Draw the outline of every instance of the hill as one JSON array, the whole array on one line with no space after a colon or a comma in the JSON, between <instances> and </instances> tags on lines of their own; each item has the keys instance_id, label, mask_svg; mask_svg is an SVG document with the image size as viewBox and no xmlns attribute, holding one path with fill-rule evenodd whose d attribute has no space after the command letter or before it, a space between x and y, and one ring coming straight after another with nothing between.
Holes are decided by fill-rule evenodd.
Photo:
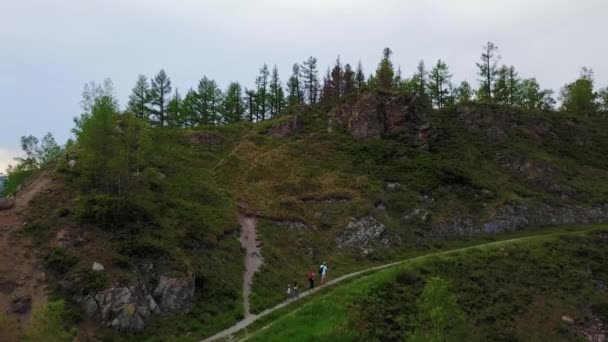
<instances>
[{"instance_id":1,"label":"hill","mask_svg":"<svg viewBox=\"0 0 608 342\"><path fill-rule=\"evenodd\" d=\"M552 112L528 111L503 106L471 103L437 111L427 107L415 97L370 91L351 95L329 107L295 106L275 119L254 124L244 123L188 129L143 127L125 116L107 116L105 135L83 137L47 168L51 185L30 204L26 228L47 268L53 299L67 299L72 324L84 324L81 316L104 328L94 333L109 338L162 339L174 336L207 337L249 314L243 305L243 281L245 252L239 241L239 217L254 217L263 265L253 277L249 309L254 314L283 301L287 283L303 282L306 272L326 260L332 277L415 255L491 239L502 239L506 233L553 225L608 222L608 166L608 122L605 118ZM364 317L359 321L374 327L365 333L377 334L382 327ZM121 146L104 156L108 146ZM417 291L425 281L416 278ZM112 138L100 146L101 137ZM380 301L369 305L381 309ZM484 266L472 259L471 265Z\"/></svg>"}]
</instances>

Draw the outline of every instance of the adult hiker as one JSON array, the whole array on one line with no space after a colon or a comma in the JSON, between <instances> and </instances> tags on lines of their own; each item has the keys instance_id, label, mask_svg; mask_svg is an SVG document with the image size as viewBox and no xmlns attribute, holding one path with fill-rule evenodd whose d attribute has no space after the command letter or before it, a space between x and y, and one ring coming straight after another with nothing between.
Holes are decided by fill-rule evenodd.
<instances>
[{"instance_id":1,"label":"adult hiker","mask_svg":"<svg viewBox=\"0 0 608 342\"><path fill-rule=\"evenodd\" d=\"M307 278L309 282L310 286L310 290L312 290L314 287L315 274L311 269L307 274Z\"/></svg>"},{"instance_id":2,"label":"adult hiker","mask_svg":"<svg viewBox=\"0 0 608 342\"><path fill-rule=\"evenodd\" d=\"M321 277L321 285L323 285L326 281L326 277L328 268L327 267L325 262L323 262L320 267L319 269L319 273Z\"/></svg>"},{"instance_id":3,"label":"adult hiker","mask_svg":"<svg viewBox=\"0 0 608 342\"><path fill-rule=\"evenodd\" d=\"M293 297L294 299L298 298L299 294L298 287L298 282L296 282L298 281L294 282L293 291Z\"/></svg>"}]
</instances>

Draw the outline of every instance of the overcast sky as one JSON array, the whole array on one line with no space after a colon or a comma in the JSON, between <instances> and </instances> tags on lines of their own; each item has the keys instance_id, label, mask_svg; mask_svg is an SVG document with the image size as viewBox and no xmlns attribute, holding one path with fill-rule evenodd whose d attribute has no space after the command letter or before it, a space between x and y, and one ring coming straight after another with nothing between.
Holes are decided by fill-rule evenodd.
<instances>
[{"instance_id":1,"label":"overcast sky","mask_svg":"<svg viewBox=\"0 0 608 342\"><path fill-rule=\"evenodd\" d=\"M263 63L278 65L283 81L287 78L292 64L313 55L318 58L322 73L340 53L343 61L354 65L361 59L367 74L375 69L383 47L390 46L394 52L394 63L401 66L405 76L409 76L421 58L429 65L441 57L449 64L455 81L468 80L476 83L476 62L486 41L491 40L500 47L503 62L515 66L522 77L536 76L543 87L556 89L575 78L583 65L594 68L597 86L608 86L608 1L604 0L445 0L221 0L216 1L194 0L0 0L0 166L1 171L19 152L19 137L28 134L41 136L49 130L63 143L70 135L72 117L80 113L79 101L84 82L112 78L122 107L138 74L154 75L164 67L175 86L184 92L204 75L217 80L223 88L231 81L237 80L249 87Z\"/></svg>"}]
</instances>

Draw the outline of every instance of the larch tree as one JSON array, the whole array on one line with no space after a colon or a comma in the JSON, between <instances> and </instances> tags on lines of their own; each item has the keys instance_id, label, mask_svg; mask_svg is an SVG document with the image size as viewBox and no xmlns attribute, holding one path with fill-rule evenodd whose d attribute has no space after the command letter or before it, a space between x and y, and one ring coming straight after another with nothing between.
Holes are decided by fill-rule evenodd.
<instances>
[{"instance_id":1,"label":"larch tree","mask_svg":"<svg viewBox=\"0 0 608 342\"><path fill-rule=\"evenodd\" d=\"M270 80L269 91L270 117L276 117L283 109L285 105L285 96L282 84L280 80L279 75L278 69L275 64L273 68Z\"/></svg>"},{"instance_id":2,"label":"larch tree","mask_svg":"<svg viewBox=\"0 0 608 342\"><path fill-rule=\"evenodd\" d=\"M166 119L168 127L184 127L184 119L182 115L182 103L183 101L177 89L176 88L173 97L169 101L167 105L167 115Z\"/></svg>"},{"instance_id":3,"label":"larch tree","mask_svg":"<svg viewBox=\"0 0 608 342\"><path fill-rule=\"evenodd\" d=\"M135 85L129 98L128 106L128 110L133 113L140 118L148 119L151 112L150 105L151 107L151 102L150 85L146 76L144 75L139 75Z\"/></svg>"},{"instance_id":4,"label":"larch tree","mask_svg":"<svg viewBox=\"0 0 608 342\"><path fill-rule=\"evenodd\" d=\"M331 72L331 79L330 83L332 99L334 100L339 98L343 95L344 89L344 72L340 58L339 54L338 56L336 62L336 63Z\"/></svg>"},{"instance_id":5,"label":"larch tree","mask_svg":"<svg viewBox=\"0 0 608 342\"><path fill-rule=\"evenodd\" d=\"M289 79L287 85L287 105L291 106L303 103L303 96L301 84L300 73L300 67L298 63L295 63L292 68L292 74Z\"/></svg>"},{"instance_id":6,"label":"larch tree","mask_svg":"<svg viewBox=\"0 0 608 342\"><path fill-rule=\"evenodd\" d=\"M256 79L256 89L257 87L256 96L258 108L258 112L261 120L265 120L268 113L268 103L269 95L268 91L269 77L270 74L268 66L265 64L259 69L259 75Z\"/></svg>"},{"instance_id":7,"label":"larch tree","mask_svg":"<svg viewBox=\"0 0 608 342\"><path fill-rule=\"evenodd\" d=\"M466 81L462 81L455 89L454 92L454 99L455 103L459 104L471 102L473 98L473 90L470 84Z\"/></svg>"},{"instance_id":8,"label":"larch tree","mask_svg":"<svg viewBox=\"0 0 608 342\"><path fill-rule=\"evenodd\" d=\"M318 102L318 98L320 87L318 77L317 59L311 56L307 60L302 63L301 70L301 75L303 79L303 83L305 90L305 95L308 103L312 105L316 104Z\"/></svg>"},{"instance_id":9,"label":"larch tree","mask_svg":"<svg viewBox=\"0 0 608 342\"><path fill-rule=\"evenodd\" d=\"M426 103L430 102L430 100L427 92L428 84L428 74L426 70L425 64L423 60L418 63L416 72L411 81L415 92L422 100L422 101Z\"/></svg>"},{"instance_id":10,"label":"larch tree","mask_svg":"<svg viewBox=\"0 0 608 342\"><path fill-rule=\"evenodd\" d=\"M199 97L196 91L190 89L186 94L182 102L181 109L183 116L183 121L184 127L193 127L197 126L200 122L200 118L198 113L199 103Z\"/></svg>"},{"instance_id":11,"label":"larch tree","mask_svg":"<svg viewBox=\"0 0 608 342\"><path fill-rule=\"evenodd\" d=\"M482 53L480 59L482 60L476 64L478 68L478 75L482 78L479 79L480 85L478 92L479 99L483 101L493 102L494 96L494 87L498 71L498 63L502 57L499 54L499 48L491 42L487 42L483 47Z\"/></svg>"},{"instance_id":12,"label":"larch tree","mask_svg":"<svg viewBox=\"0 0 608 342\"><path fill-rule=\"evenodd\" d=\"M246 89L245 93L246 95L245 100L247 104L247 110L248 120L251 122L256 122L259 116L258 113L257 103L256 96L256 91L251 89Z\"/></svg>"},{"instance_id":13,"label":"larch tree","mask_svg":"<svg viewBox=\"0 0 608 342\"><path fill-rule=\"evenodd\" d=\"M450 95L451 79L452 75L449 73L449 69L446 63L439 59L436 64L429 73L429 94L431 95L432 103L439 109L443 108L446 104L447 97Z\"/></svg>"},{"instance_id":14,"label":"larch tree","mask_svg":"<svg viewBox=\"0 0 608 342\"><path fill-rule=\"evenodd\" d=\"M355 77L356 75L352 68L350 64L346 64L344 68L344 72L343 77L344 80L343 85L343 95L348 95L354 92L357 88L357 82Z\"/></svg>"},{"instance_id":15,"label":"larch tree","mask_svg":"<svg viewBox=\"0 0 608 342\"><path fill-rule=\"evenodd\" d=\"M242 121L245 110L245 106L243 98L243 91L241 85L237 82L233 82L229 84L229 85L225 93L222 106L224 111L224 123L232 123Z\"/></svg>"},{"instance_id":16,"label":"larch tree","mask_svg":"<svg viewBox=\"0 0 608 342\"><path fill-rule=\"evenodd\" d=\"M606 87L598 91L599 107L600 110L606 112L608 112L608 87Z\"/></svg>"},{"instance_id":17,"label":"larch tree","mask_svg":"<svg viewBox=\"0 0 608 342\"><path fill-rule=\"evenodd\" d=\"M152 81L150 94L151 100L151 104L155 107L153 111L154 117L155 115L154 123L160 125L161 127L166 125L167 107L170 95L172 91L171 82L163 68L154 78Z\"/></svg>"},{"instance_id":18,"label":"larch tree","mask_svg":"<svg viewBox=\"0 0 608 342\"><path fill-rule=\"evenodd\" d=\"M320 103L325 104L327 104L331 102L334 97L331 79L331 75L330 70L328 67L326 73L323 79L323 80L320 97Z\"/></svg>"},{"instance_id":19,"label":"larch tree","mask_svg":"<svg viewBox=\"0 0 608 342\"><path fill-rule=\"evenodd\" d=\"M215 81L204 76L199 82L198 87L198 112L201 125L212 125L217 123L220 121L221 114L220 107L222 99L222 92Z\"/></svg>"},{"instance_id":20,"label":"larch tree","mask_svg":"<svg viewBox=\"0 0 608 342\"><path fill-rule=\"evenodd\" d=\"M365 86L366 82L366 80L361 61L359 61L357 65L357 67L355 77L355 84L357 89L361 89Z\"/></svg>"},{"instance_id":21,"label":"larch tree","mask_svg":"<svg viewBox=\"0 0 608 342\"><path fill-rule=\"evenodd\" d=\"M519 88L518 100L516 104L521 108L533 110L552 110L556 100L552 99L553 91L548 89L542 90L538 82L535 78L531 78L521 81Z\"/></svg>"},{"instance_id":22,"label":"larch tree","mask_svg":"<svg viewBox=\"0 0 608 342\"><path fill-rule=\"evenodd\" d=\"M391 60L392 50L387 47L383 51L383 56L380 62L376 71L376 86L380 89L389 91L393 89L394 74L394 70L393 65Z\"/></svg>"}]
</instances>

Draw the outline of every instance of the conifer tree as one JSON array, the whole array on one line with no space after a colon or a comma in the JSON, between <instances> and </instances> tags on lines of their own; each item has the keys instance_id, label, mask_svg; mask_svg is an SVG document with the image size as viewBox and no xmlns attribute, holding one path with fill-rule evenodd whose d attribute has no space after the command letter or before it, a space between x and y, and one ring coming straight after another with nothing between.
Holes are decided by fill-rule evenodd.
<instances>
[{"instance_id":1,"label":"conifer tree","mask_svg":"<svg viewBox=\"0 0 608 342\"><path fill-rule=\"evenodd\" d=\"M440 109L444 107L447 99L450 94L451 80L452 75L449 73L449 69L446 63L439 59L436 64L430 72L429 88L429 92L431 96L432 102L436 107Z\"/></svg>"},{"instance_id":2,"label":"conifer tree","mask_svg":"<svg viewBox=\"0 0 608 342\"><path fill-rule=\"evenodd\" d=\"M561 90L560 96L562 100L562 106L563 110L575 113L586 114L592 114L596 112L598 108L597 98L597 94L594 90L594 81L593 70L585 67L581 69L580 77L572 83L566 84Z\"/></svg>"},{"instance_id":3,"label":"conifer tree","mask_svg":"<svg viewBox=\"0 0 608 342\"><path fill-rule=\"evenodd\" d=\"M427 90L428 84L427 73L424 61L422 59L418 64L416 73L413 77L411 81L412 82L412 86L415 92L422 100L422 101L426 103L430 102L429 95L428 97Z\"/></svg>"},{"instance_id":4,"label":"conifer tree","mask_svg":"<svg viewBox=\"0 0 608 342\"><path fill-rule=\"evenodd\" d=\"M190 89L186 94L182 101L181 110L183 114L183 123L184 127L194 127L196 126L201 122L198 111L199 107L199 97L196 91Z\"/></svg>"},{"instance_id":5,"label":"conifer tree","mask_svg":"<svg viewBox=\"0 0 608 342\"><path fill-rule=\"evenodd\" d=\"M346 64L344 68L344 72L343 79L344 77L343 88L343 95L345 96L350 94L354 92L357 87L355 76L355 72L353 71L351 66L350 64Z\"/></svg>"},{"instance_id":6,"label":"conifer tree","mask_svg":"<svg viewBox=\"0 0 608 342\"><path fill-rule=\"evenodd\" d=\"M237 82L232 82L227 88L223 102L224 115L225 123L232 123L242 121L245 110L245 106L242 94L242 89L241 85Z\"/></svg>"},{"instance_id":7,"label":"conifer tree","mask_svg":"<svg viewBox=\"0 0 608 342\"><path fill-rule=\"evenodd\" d=\"M344 87L344 73L340 59L340 56L338 55L335 65L331 72L331 79L330 83L331 93L331 99L334 100L339 98L343 95Z\"/></svg>"},{"instance_id":8,"label":"conifer tree","mask_svg":"<svg viewBox=\"0 0 608 342\"><path fill-rule=\"evenodd\" d=\"M355 84L357 89L361 89L365 86L366 82L365 75L363 71L362 65L361 61L359 61L357 66L355 78Z\"/></svg>"},{"instance_id":9,"label":"conifer tree","mask_svg":"<svg viewBox=\"0 0 608 342\"><path fill-rule=\"evenodd\" d=\"M324 77L323 78L323 85L321 89L320 101L322 104L326 104L330 103L333 99L334 98L331 77L330 69L328 68Z\"/></svg>"},{"instance_id":10,"label":"conifer tree","mask_svg":"<svg viewBox=\"0 0 608 342\"><path fill-rule=\"evenodd\" d=\"M150 96L151 96L151 102L155 107L153 113L155 117L154 122L162 127L166 125L166 120L168 100L172 90L171 86L171 82L169 78L165 72L163 68L154 78L152 81Z\"/></svg>"},{"instance_id":11,"label":"conifer tree","mask_svg":"<svg viewBox=\"0 0 608 342\"><path fill-rule=\"evenodd\" d=\"M268 79L270 74L268 66L265 63L260 70L260 74L256 79L256 86L257 90L256 95L258 110L259 115L261 120L265 120L267 115L268 109Z\"/></svg>"},{"instance_id":12,"label":"conifer tree","mask_svg":"<svg viewBox=\"0 0 608 342\"><path fill-rule=\"evenodd\" d=\"M319 86L318 74L317 63L317 59L311 56L307 60L302 63L301 69L301 73L303 80L307 102L312 105L316 104L318 102Z\"/></svg>"},{"instance_id":13,"label":"conifer tree","mask_svg":"<svg viewBox=\"0 0 608 342\"><path fill-rule=\"evenodd\" d=\"M174 95L169 101L167 107L167 116L166 120L169 127L184 127L184 119L182 116L182 99L177 89L176 88Z\"/></svg>"},{"instance_id":14,"label":"conifer tree","mask_svg":"<svg viewBox=\"0 0 608 342\"><path fill-rule=\"evenodd\" d=\"M297 63L292 66L292 74L289 79L287 86L287 95L288 93L287 101L287 105L291 106L303 103L303 96L301 84L300 73L300 67Z\"/></svg>"},{"instance_id":15,"label":"conifer tree","mask_svg":"<svg viewBox=\"0 0 608 342\"><path fill-rule=\"evenodd\" d=\"M247 111L248 115L248 120L251 122L256 122L259 116L257 112L256 95L256 91L250 89L245 91L246 97L246 101L248 109Z\"/></svg>"},{"instance_id":16,"label":"conifer tree","mask_svg":"<svg viewBox=\"0 0 608 342\"><path fill-rule=\"evenodd\" d=\"M280 113L284 107L285 103L285 98L283 88L279 76L278 70L275 64L273 68L269 88L270 115L270 116L274 117Z\"/></svg>"},{"instance_id":17,"label":"conifer tree","mask_svg":"<svg viewBox=\"0 0 608 342\"><path fill-rule=\"evenodd\" d=\"M493 102L494 98L494 88L498 71L498 63L502 57L499 54L499 48L491 42L487 42L483 49L481 56L481 61L476 64L479 70L477 74L481 77L480 82L480 87L478 91L480 100L484 101Z\"/></svg>"},{"instance_id":18,"label":"conifer tree","mask_svg":"<svg viewBox=\"0 0 608 342\"><path fill-rule=\"evenodd\" d=\"M151 112L150 108L151 104L150 87L147 77L144 75L139 75L135 85L132 90L132 93L129 98L128 106L128 110L135 114L137 117L146 119L147 120Z\"/></svg>"},{"instance_id":19,"label":"conifer tree","mask_svg":"<svg viewBox=\"0 0 608 342\"><path fill-rule=\"evenodd\" d=\"M473 92L472 88L468 82L466 81L462 81L459 86L457 86L454 90L454 102L457 104L467 103L473 100Z\"/></svg>"},{"instance_id":20,"label":"conifer tree","mask_svg":"<svg viewBox=\"0 0 608 342\"><path fill-rule=\"evenodd\" d=\"M556 100L552 99L553 90L541 90L540 86L535 78L531 78L521 81L519 91L517 105L522 108L534 110L552 110Z\"/></svg>"},{"instance_id":21,"label":"conifer tree","mask_svg":"<svg viewBox=\"0 0 608 342\"><path fill-rule=\"evenodd\" d=\"M215 81L204 76L199 82L198 87L198 109L199 123L202 125L210 125L218 123L220 121L221 114L220 107L222 99L222 93Z\"/></svg>"},{"instance_id":22,"label":"conifer tree","mask_svg":"<svg viewBox=\"0 0 608 342\"><path fill-rule=\"evenodd\" d=\"M390 48L386 47L383 51L383 57L380 62L376 71L376 85L379 89L386 90L393 90L394 70L393 65L390 59L393 52Z\"/></svg>"}]
</instances>

